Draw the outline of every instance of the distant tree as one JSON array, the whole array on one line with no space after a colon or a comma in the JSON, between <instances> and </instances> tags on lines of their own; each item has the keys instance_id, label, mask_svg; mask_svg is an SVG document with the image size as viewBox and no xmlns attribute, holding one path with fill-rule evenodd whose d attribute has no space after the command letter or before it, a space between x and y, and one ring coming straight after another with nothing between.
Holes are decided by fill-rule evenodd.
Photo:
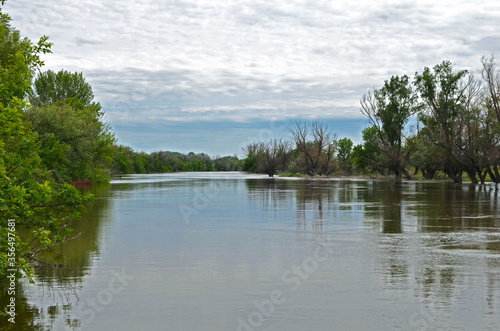
<instances>
[{"instance_id":1,"label":"distant tree","mask_svg":"<svg viewBox=\"0 0 500 331\"><path fill-rule=\"evenodd\" d=\"M275 139L267 142L253 143L248 145L246 149L247 158L254 159L255 161L256 172L268 174L270 178L279 171L283 171L287 167L291 154L291 145L288 141L281 139L279 140ZM250 161L246 164L251 168ZM245 163L244 168L245 170Z\"/></svg>"},{"instance_id":2,"label":"distant tree","mask_svg":"<svg viewBox=\"0 0 500 331\"><path fill-rule=\"evenodd\" d=\"M386 170L388 165L387 158L380 150L377 146L377 137L378 133L377 129L372 126L364 129L362 132L363 143L355 146L351 154L353 165L355 170L362 173L371 173L376 172L382 174L386 174Z\"/></svg>"},{"instance_id":3,"label":"distant tree","mask_svg":"<svg viewBox=\"0 0 500 331\"><path fill-rule=\"evenodd\" d=\"M416 98L413 92L408 76L404 75L402 77L394 76L388 81L386 80L382 88L374 90L365 94L361 100L362 113L369 118L373 128L376 130L376 138L372 143L386 156L389 168L395 175L395 179L400 181L403 174L408 178L411 177L405 169L405 165L408 159L410 149L404 147L405 140L404 131L405 126L409 119L416 111L415 102Z\"/></svg>"},{"instance_id":4,"label":"distant tree","mask_svg":"<svg viewBox=\"0 0 500 331\"><path fill-rule=\"evenodd\" d=\"M213 159L214 169L217 171L238 171L242 170L242 165L240 161L237 156L226 156L222 157L218 156Z\"/></svg>"},{"instance_id":5,"label":"distant tree","mask_svg":"<svg viewBox=\"0 0 500 331\"><path fill-rule=\"evenodd\" d=\"M302 122L297 122L294 128L290 129L297 153L295 162L299 171L311 175L327 175L331 173L335 170L335 162L334 158L335 148L335 135L328 127L328 126L320 121L316 120L310 124Z\"/></svg>"},{"instance_id":6,"label":"distant tree","mask_svg":"<svg viewBox=\"0 0 500 331\"><path fill-rule=\"evenodd\" d=\"M336 156L339 167L342 171L348 175L352 174L352 153L353 143L351 139L347 138L342 138L337 141L337 154Z\"/></svg>"}]
</instances>

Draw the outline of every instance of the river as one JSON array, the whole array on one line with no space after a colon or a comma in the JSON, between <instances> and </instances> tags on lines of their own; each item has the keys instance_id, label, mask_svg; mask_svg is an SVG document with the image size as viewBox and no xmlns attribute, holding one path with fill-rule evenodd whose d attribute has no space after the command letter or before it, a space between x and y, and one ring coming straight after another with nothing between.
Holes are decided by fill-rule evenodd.
<instances>
[{"instance_id":1,"label":"river","mask_svg":"<svg viewBox=\"0 0 500 331\"><path fill-rule=\"evenodd\" d=\"M35 284L22 283L24 301L17 323L57 330L423 330L500 330L500 230L499 189L493 185L457 185L446 183L402 182L362 179L307 179L275 178L231 172L227 173L183 173L127 176L113 181L110 185L92 187L97 199L75 231L85 231L83 235L53 253L62 267L44 266L37 269L39 276Z\"/></svg>"}]
</instances>

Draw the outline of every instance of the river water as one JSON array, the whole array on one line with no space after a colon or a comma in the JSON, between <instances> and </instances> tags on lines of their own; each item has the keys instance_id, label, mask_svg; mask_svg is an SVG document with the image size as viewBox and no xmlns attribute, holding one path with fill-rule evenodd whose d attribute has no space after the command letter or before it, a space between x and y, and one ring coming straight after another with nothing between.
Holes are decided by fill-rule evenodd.
<instances>
[{"instance_id":1,"label":"river water","mask_svg":"<svg viewBox=\"0 0 500 331\"><path fill-rule=\"evenodd\" d=\"M98 200L76 229L86 233L53 253L62 267L43 266L37 270L39 276L35 285L21 283L26 301L18 318L18 323L56 330L442 330L500 330L500 229L499 190L493 185L474 186L440 183L342 179L287 179L237 173L177 173L156 175L132 175L113 181L110 185L92 188Z\"/></svg>"}]
</instances>

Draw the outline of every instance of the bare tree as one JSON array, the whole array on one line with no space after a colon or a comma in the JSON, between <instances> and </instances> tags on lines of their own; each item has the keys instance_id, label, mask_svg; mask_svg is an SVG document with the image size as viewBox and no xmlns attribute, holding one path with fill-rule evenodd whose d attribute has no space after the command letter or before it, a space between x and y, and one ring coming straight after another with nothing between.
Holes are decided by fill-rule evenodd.
<instances>
[{"instance_id":1,"label":"bare tree","mask_svg":"<svg viewBox=\"0 0 500 331\"><path fill-rule=\"evenodd\" d=\"M317 119L310 124L302 122L297 122L294 128L290 129L295 146L299 153L296 161L300 171L312 175L327 175L333 172L335 168L334 162L335 144L336 135L329 129L327 125ZM308 138L312 136L312 141Z\"/></svg>"},{"instance_id":2,"label":"bare tree","mask_svg":"<svg viewBox=\"0 0 500 331\"><path fill-rule=\"evenodd\" d=\"M483 150L483 161L484 159L483 169L495 183L500 183L500 173L498 167L500 160L500 78L500 74L496 69L496 63L493 55L488 57L483 56L481 60L483 66L481 72L482 76L486 83L484 90L483 103L486 110L484 117ZM482 182L485 179L481 178Z\"/></svg>"}]
</instances>

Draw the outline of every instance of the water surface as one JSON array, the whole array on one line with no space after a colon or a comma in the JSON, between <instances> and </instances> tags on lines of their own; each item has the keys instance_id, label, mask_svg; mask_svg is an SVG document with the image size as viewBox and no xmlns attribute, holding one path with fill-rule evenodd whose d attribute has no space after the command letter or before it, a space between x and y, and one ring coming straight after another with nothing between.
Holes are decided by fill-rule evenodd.
<instances>
[{"instance_id":1,"label":"water surface","mask_svg":"<svg viewBox=\"0 0 500 331\"><path fill-rule=\"evenodd\" d=\"M500 326L500 221L498 189L493 185L474 186L437 183L379 181L375 180L340 180L270 179L265 176L234 173L180 173L156 175L132 175L114 181L109 186L92 188L99 198L78 229L86 233L56 253L64 267L45 266L37 271L40 275L36 285L23 284L28 307L35 310L35 315L23 317L56 330L427 330L442 329L473 330L498 330Z\"/></svg>"}]
</instances>

